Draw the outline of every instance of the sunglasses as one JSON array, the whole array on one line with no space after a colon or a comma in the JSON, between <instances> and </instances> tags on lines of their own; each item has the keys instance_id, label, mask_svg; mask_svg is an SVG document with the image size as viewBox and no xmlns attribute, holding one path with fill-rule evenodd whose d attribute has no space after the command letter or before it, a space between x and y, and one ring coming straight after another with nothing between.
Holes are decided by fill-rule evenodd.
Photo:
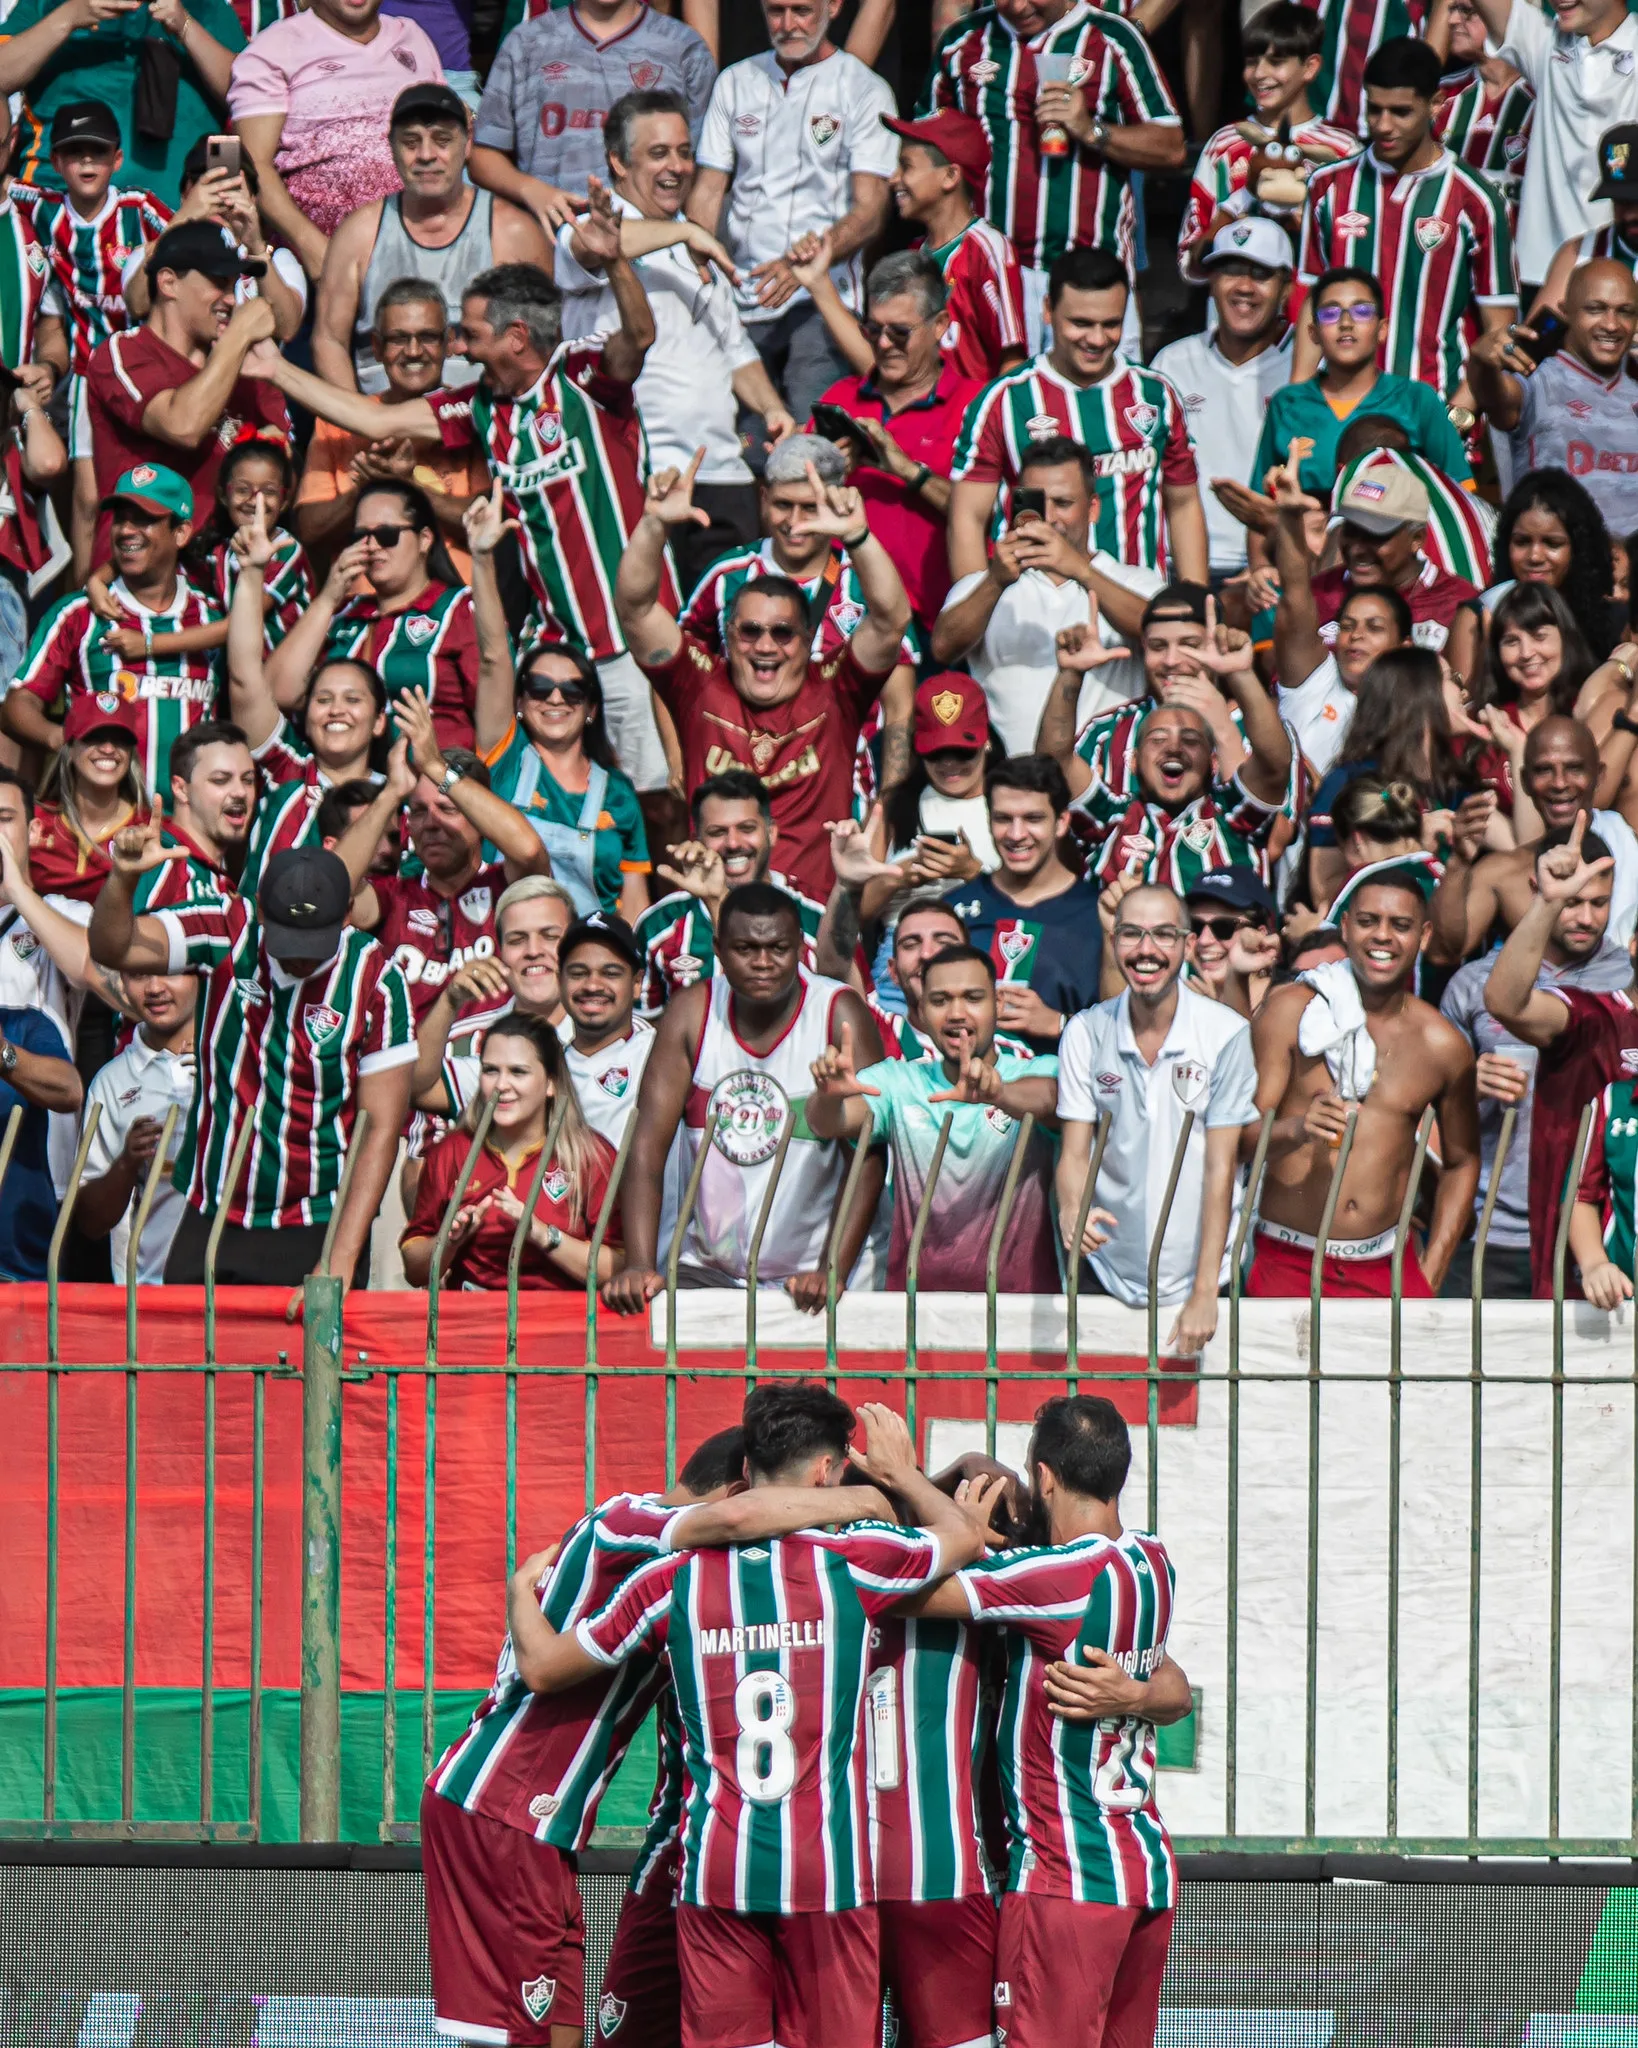
<instances>
[{"instance_id":1,"label":"sunglasses","mask_svg":"<svg viewBox=\"0 0 1638 2048\"><path fill-rule=\"evenodd\" d=\"M736 638L746 645L753 645L763 639L771 640L780 649L788 649L803 636L799 627L787 624L752 624L736 620L733 624L732 630Z\"/></svg>"},{"instance_id":2,"label":"sunglasses","mask_svg":"<svg viewBox=\"0 0 1638 2048\"><path fill-rule=\"evenodd\" d=\"M909 325L898 323L885 323L869 318L859 321L860 329L867 341L873 346L884 340L890 347L901 350L907 347L911 339L921 326L927 324L926 320Z\"/></svg>"},{"instance_id":3,"label":"sunglasses","mask_svg":"<svg viewBox=\"0 0 1638 2048\"><path fill-rule=\"evenodd\" d=\"M367 540L384 549L394 548L404 534L417 530L406 523L384 523L371 526L354 529L351 538L354 544Z\"/></svg>"},{"instance_id":4,"label":"sunglasses","mask_svg":"<svg viewBox=\"0 0 1638 2048\"><path fill-rule=\"evenodd\" d=\"M583 705L590 701L590 694L582 683L575 681L565 681L533 675L525 681L524 690L526 696L541 701L548 701L556 695L565 706L571 708Z\"/></svg>"},{"instance_id":5,"label":"sunglasses","mask_svg":"<svg viewBox=\"0 0 1638 2048\"><path fill-rule=\"evenodd\" d=\"M1314 317L1319 325L1327 327L1337 325L1345 315L1350 321L1362 323L1380 317L1374 301L1361 301L1345 303L1332 303L1316 308Z\"/></svg>"},{"instance_id":6,"label":"sunglasses","mask_svg":"<svg viewBox=\"0 0 1638 2048\"><path fill-rule=\"evenodd\" d=\"M1247 927L1248 920L1232 916L1191 917L1191 927L1196 936L1210 935L1220 942L1227 943L1240 931Z\"/></svg>"}]
</instances>

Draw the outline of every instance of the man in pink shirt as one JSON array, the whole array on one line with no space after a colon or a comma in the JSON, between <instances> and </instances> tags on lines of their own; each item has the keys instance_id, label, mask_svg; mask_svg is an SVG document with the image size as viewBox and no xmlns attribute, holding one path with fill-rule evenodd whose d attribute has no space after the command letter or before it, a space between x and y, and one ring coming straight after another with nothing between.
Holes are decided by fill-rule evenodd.
<instances>
[{"instance_id":1,"label":"man in pink shirt","mask_svg":"<svg viewBox=\"0 0 1638 2048\"><path fill-rule=\"evenodd\" d=\"M234 127L260 174L260 206L267 221L296 252L309 278L317 283L330 236L348 212L401 189L388 138L391 106L409 84L444 77L436 50L423 29L405 17L382 15L381 0L312 0L310 7L273 23L254 37L234 60L229 100Z\"/></svg>"}]
</instances>

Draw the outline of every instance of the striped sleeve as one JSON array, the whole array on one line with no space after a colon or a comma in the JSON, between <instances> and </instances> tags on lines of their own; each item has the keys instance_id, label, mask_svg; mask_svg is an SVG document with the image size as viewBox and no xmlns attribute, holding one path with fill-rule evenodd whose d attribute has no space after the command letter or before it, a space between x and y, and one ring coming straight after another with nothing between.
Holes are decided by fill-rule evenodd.
<instances>
[{"instance_id":1,"label":"striped sleeve","mask_svg":"<svg viewBox=\"0 0 1638 2048\"><path fill-rule=\"evenodd\" d=\"M1052 1623L1054 1636L1060 1633L1066 1619L1079 1624L1091 1591L1084 1568L1072 1568L1064 1558L1051 1550L1035 1549L1017 1553L1002 1553L955 1574L975 1624L1011 1626L1028 1636Z\"/></svg>"},{"instance_id":2,"label":"striped sleeve","mask_svg":"<svg viewBox=\"0 0 1638 2048\"><path fill-rule=\"evenodd\" d=\"M826 1540L825 1547L839 1550L846 1564L852 1584L867 1614L875 1616L928 1585L941 1575L942 1551L938 1536L924 1529L902 1529L889 1524L859 1523L837 1538Z\"/></svg>"},{"instance_id":3,"label":"striped sleeve","mask_svg":"<svg viewBox=\"0 0 1638 2048\"><path fill-rule=\"evenodd\" d=\"M974 399L966 414L956 439L950 475L952 482L967 481L1000 484L1006 475L1006 457L1004 431L1004 410L1010 385L1004 381L991 385Z\"/></svg>"},{"instance_id":4,"label":"striped sleeve","mask_svg":"<svg viewBox=\"0 0 1638 2048\"><path fill-rule=\"evenodd\" d=\"M409 987L399 966L387 959L368 1000L362 1053L358 1069L360 1077L414 1062L418 1051Z\"/></svg>"},{"instance_id":5,"label":"striped sleeve","mask_svg":"<svg viewBox=\"0 0 1638 2048\"><path fill-rule=\"evenodd\" d=\"M670 1553L643 1565L626 1579L599 1613L582 1619L575 1625L575 1638L587 1654L607 1665L618 1665L643 1652L657 1653L666 1646L674 1580L690 1561L688 1553Z\"/></svg>"},{"instance_id":6,"label":"striped sleeve","mask_svg":"<svg viewBox=\"0 0 1638 2048\"><path fill-rule=\"evenodd\" d=\"M1332 181L1321 172L1310 179L1304 203L1299 236L1298 263L1298 282L1311 288L1323 272L1330 267L1328 253L1331 211L1329 197Z\"/></svg>"},{"instance_id":7,"label":"striped sleeve","mask_svg":"<svg viewBox=\"0 0 1638 2048\"><path fill-rule=\"evenodd\" d=\"M190 969L211 969L227 960L249 913L241 898L190 897L154 914L169 937L168 972L177 973Z\"/></svg>"},{"instance_id":8,"label":"striped sleeve","mask_svg":"<svg viewBox=\"0 0 1638 2048\"><path fill-rule=\"evenodd\" d=\"M87 599L76 595L59 600L43 619L11 688L23 688L49 706L68 692L79 675L81 650L92 617Z\"/></svg>"},{"instance_id":9,"label":"striped sleeve","mask_svg":"<svg viewBox=\"0 0 1638 2048\"><path fill-rule=\"evenodd\" d=\"M1466 212L1470 227L1470 271L1473 294L1480 304L1509 303L1519 298L1506 203L1488 182L1475 174L1470 177L1473 199Z\"/></svg>"},{"instance_id":10,"label":"striped sleeve","mask_svg":"<svg viewBox=\"0 0 1638 2048\"><path fill-rule=\"evenodd\" d=\"M1180 124L1180 114L1145 37L1139 30L1122 21L1105 20L1099 23L1117 58L1111 76L1113 104L1107 106L1107 113L1117 113L1127 123L1157 123Z\"/></svg>"}]
</instances>

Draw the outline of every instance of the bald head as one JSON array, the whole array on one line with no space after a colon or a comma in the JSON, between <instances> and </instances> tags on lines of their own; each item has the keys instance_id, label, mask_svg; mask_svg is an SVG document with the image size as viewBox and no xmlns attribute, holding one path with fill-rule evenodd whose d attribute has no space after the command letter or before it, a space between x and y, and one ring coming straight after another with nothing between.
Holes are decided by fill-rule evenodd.
<instances>
[{"instance_id":1,"label":"bald head","mask_svg":"<svg viewBox=\"0 0 1638 2048\"><path fill-rule=\"evenodd\" d=\"M1602 258L1585 264L1573 271L1565 295L1565 315L1569 330L1566 346L1587 365L1605 375L1613 374L1625 360L1638 330L1638 280L1627 265Z\"/></svg>"},{"instance_id":2,"label":"bald head","mask_svg":"<svg viewBox=\"0 0 1638 2048\"><path fill-rule=\"evenodd\" d=\"M1175 890L1164 884L1146 884L1129 892L1121 901L1121 917L1134 923L1157 925L1169 922L1186 929L1188 924L1186 907L1182 898Z\"/></svg>"},{"instance_id":3,"label":"bald head","mask_svg":"<svg viewBox=\"0 0 1638 2048\"><path fill-rule=\"evenodd\" d=\"M1530 731L1524 746L1524 764L1527 769L1550 754L1556 754L1579 762L1596 773L1599 758L1596 740L1587 725L1567 715L1552 715L1541 721Z\"/></svg>"},{"instance_id":4,"label":"bald head","mask_svg":"<svg viewBox=\"0 0 1638 2048\"><path fill-rule=\"evenodd\" d=\"M1588 728L1572 718L1554 715L1542 721L1528 736L1523 754L1521 780L1549 832L1572 825L1578 809L1590 809L1599 774L1600 762L1596 743Z\"/></svg>"}]
</instances>

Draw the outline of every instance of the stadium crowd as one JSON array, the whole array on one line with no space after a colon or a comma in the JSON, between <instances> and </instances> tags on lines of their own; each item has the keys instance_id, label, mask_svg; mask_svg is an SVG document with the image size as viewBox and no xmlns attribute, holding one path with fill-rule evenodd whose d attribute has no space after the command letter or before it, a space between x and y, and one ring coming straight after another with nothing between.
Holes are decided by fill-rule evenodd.
<instances>
[{"instance_id":1,"label":"stadium crowd","mask_svg":"<svg viewBox=\"0 0 1638 2048\"><path fill-rule=\"evenodd\" d=\"M487 58L462 0L17 0L0 24L6 175L0 255L0 749L0 1114L21 1110L0 1208L0 1273L38 1279L84 1133L66 1272L124 1278L133 1210L173 1129L135 1259L143 1280L198 1281L221 1212L220 1279L295 1285L326 1255L347 1284L425 1287L458 1184L444 1278L498 1289L532 1189L521 1281L644 1311L675 1248L684 1285L743 1287L748 1264L816 1311L831 1263L851 1288L899 1287L936 1158L919 1285L981 1289L993 1216L1029 1116L999 1284L1147 1302L1152 1252L1173 1352L1210 1340L1260 1132L1268 1133L1246 1288L1303 1295L1343 1139L1349 1147L1323 1265L1328 1294L1381 1295L1425 1112L1432 1137L1405 1292L1467 1291L1476 1217L1494 1194L1485 1291L1543 1295L1585 1106L1570 1285L1610 1308L1633 1291L1638 630L1628 627L1629 531L1638 527L1638 28L1620 0L1270 3L1240 22L1245 114L1215 131L1221 36L1191 0L1176 26L1189 130L1154 49L1166 1L938 0L931 68L908 114L877 64L897 33L892 0L823 0L763 0L761 21L612 0L514 12ZM1175 266L1155 260L1156 194L1187 176ZM1203 325L1139 297L1169 273Z\"/></svg>"}]
</instances>

